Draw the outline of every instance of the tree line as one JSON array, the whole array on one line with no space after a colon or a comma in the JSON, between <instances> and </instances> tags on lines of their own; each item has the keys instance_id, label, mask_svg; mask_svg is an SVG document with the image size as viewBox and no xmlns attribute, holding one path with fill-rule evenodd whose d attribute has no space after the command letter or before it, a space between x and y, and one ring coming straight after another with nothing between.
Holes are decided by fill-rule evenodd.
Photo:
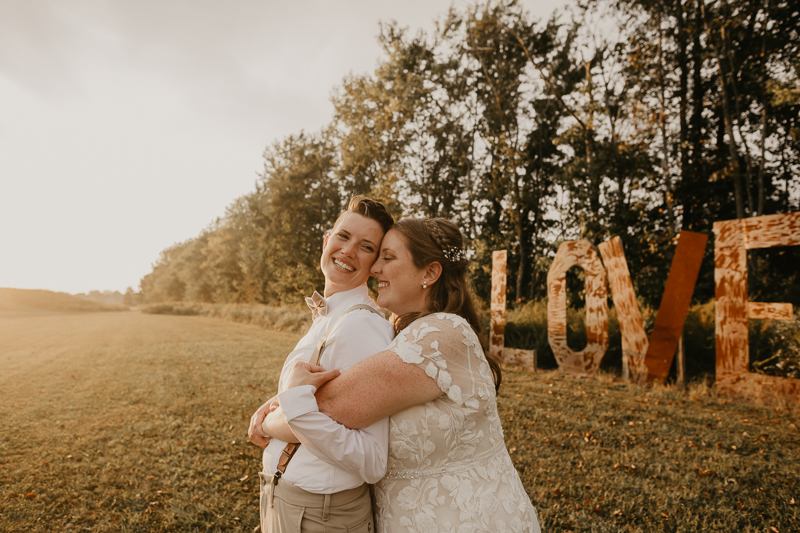
<instances>
[{"instance_id":1,"label":"tree line","mask_svg":"<svg viewBox=\"0 0 800 533\"><path fill-rule=\"evenodd\" d=\"M164 250L141 284L143 301L255 302L273 305L294 304L324 283L317 264L324 235L352 195L362 193L383 200L397 216L443 216L456 222L468 238L472 280L480 297L489 298L492 250L508 249L509 302L544 299L546 274L558 243L584 237L596 244L620 235L638 296L653 307L659 304L678 233L683 229L711 234L713 221L800 211L800 0L578 0L558 15L540 21L511 0L450 8L429 31L405 29L392 22L380 24L379 41L384 51L373 73L347 76L332 96L335 112L330 124L320 131L293 134L264 149L264 167L254 191L235 200L221 217L194 238ZM800 302L799 252L794 248L749 252L750 292L762 300ZM713 297L713 241L711 237L694 297L703 302ZM572 305L581 306L580 275L570 277Z\"/></svg>"}]
</instances>

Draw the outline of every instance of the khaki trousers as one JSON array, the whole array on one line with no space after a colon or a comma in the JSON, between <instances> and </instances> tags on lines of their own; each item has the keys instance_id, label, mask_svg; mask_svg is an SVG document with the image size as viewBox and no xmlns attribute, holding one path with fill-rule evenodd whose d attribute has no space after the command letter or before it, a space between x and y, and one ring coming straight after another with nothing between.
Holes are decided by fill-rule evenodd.
<instances>
[{"instance_id":1,"label":"khaki trousers","mask_svg":"<svg viewBox=\"0 0 800 533\"><path fill-rule=\"evenodd\" d=\"M258 474L260 479L260 511L261 533L375 533L369 487L366 483L359 487L331 494L314 494L301 489L282 479L278 480L273 476L262 472Z\"/></svg>"}]
</instances>

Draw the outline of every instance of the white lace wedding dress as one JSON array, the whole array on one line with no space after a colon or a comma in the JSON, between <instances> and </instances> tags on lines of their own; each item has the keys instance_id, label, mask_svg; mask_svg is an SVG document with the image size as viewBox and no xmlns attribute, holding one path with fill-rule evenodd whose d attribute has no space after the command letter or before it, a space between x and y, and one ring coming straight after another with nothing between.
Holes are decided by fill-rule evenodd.
<instances>
[{"instance_id":1,"label":"white lace wedding dress","mask_svg":"<svg viewBox=\"0 0 800 533\"><path fill-rule=\"evenodd\" d=\"M536 511L526 493L505 446L491 371L477 337L467 322L457 315L438 313L418 319L400 333L388 348L408 363L417 365L436 381L444 394L434 401L407 409L390 417L390 445L387 475L375 485L376 526L379 533L464 533L468 532L517 533L539 533L540 528Z\"/></svg>"}]
</instances>

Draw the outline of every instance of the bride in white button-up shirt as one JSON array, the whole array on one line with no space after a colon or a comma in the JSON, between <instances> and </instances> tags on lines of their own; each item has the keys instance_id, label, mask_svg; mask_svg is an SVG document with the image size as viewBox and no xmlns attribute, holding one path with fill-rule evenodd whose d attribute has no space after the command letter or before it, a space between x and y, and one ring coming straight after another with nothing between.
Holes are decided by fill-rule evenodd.
<instances>
[{"instance_id":1,"label":"bride in white button-up shirt","mask_svg":"<svg viewBox=\"0 0 800 533\"><path fill-rule=\"evenodd\" d=\"M285 422L309 452L334 464L355 469L370 461L369 454L377 453L361 429L389 416L389 449L387 474L375 485L376 524L378 532L459 532L463 531L540 532L538 517L505 448L495 393L501 379L499 365L486 356L481 345L479 320L466 279L467 262L460 231L446 219L403 219L384 236L379 259L371 269L379 284L378 305L393 311L397 336L387 349L341 373L298 362L286 376L286 388L278 397L281 407L269 416L267 424Z\"/></svg>"}]
</instances>

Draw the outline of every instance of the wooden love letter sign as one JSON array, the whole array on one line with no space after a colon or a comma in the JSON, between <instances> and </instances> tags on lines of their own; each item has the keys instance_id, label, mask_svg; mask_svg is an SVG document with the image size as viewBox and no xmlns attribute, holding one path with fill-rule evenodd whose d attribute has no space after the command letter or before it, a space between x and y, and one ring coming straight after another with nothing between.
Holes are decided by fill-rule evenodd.
<instances>
[{"instance_id":1,"label":"wooden love letter sign","mask_svg":"<svg viewBox=\"0 0 800 533\"><path fill-rule=\"evenodd\" d=\"M622 350L623 378L627 379L632 378L634 382L641 383L645 381L647 374L647 369L644 362L649 345L640 310L636 298L620 237L615 237L610 240L599 244L598 248L603 258L608 274L614 305L616 309L621 334Z\"/></svg>"},{"instance_id":2,"label":"wooden love letter sign","mask_svg":"<svg viewBox=\"0 0 800 533\"><path fill-rule=\"evenodd\" d=\"M548 341L561 371L581 375L593 376L597 371L608 346L608 314L606 280L606 273L591 243L587 240L563 242L559 247L547 277L548 301ZM587 345L582 351L576 352L570 349L567 343L566 271L573 266L579 266L585 270L585 298Z\"/></svg>"},{"instance_id":3,"label":"wooden love letter sign","mask_svg":"<svg viewBox=\"0 0 800 533\"><path fill-rule=\"evenodd\" d=\"M616 308L621 332L623 353L623 376L627 379L629 375L635 383L642 383L666 379L681 335L707 242L707 235L686 231L681 232L650 340L646 335L620 238L616 237L598 246L608 271L613 300Z\"/></svg>"},{"instance_id":4,"label":"wooden love letter sign","mask_svg":"<svg viewBox=\"0 0 800 533\"><path fill-rule=\"evenodd\" d=\"M792 320L792 304L748 302L746 251L750 249L800 245L800 213L793 213L714 222L715 247L716 386L719 393L744 397L755 401L799 405L800 401L800 380L762 375L749 372L748 319L753 318L766 318L784 320Z\"/></svg>"},{"instance_id":5,"label":"wooden love letter sign","mask_svg":"<svg viewBox=\"0 0 800 533\"><path fill-rule=\"evenodd\" d=\"M529 350L508 348L504 347L504 338L506 303L506 281L507 250L492 252L492 283L490 321L490 353L502 364L518 367L522 369L531 371L535 370L535 350Z\"/></svg>"},{"instance_id":6,"label":"wooden love letter sign","mask_svg":"<svg viewBox=\"0 0 800 533\"><path fill-rule=\"evenodd\" d=\"M490 328L489 349L491 354L497 359L502 359L502 351L504 347L505 314L506 308L506 274L507 254L506 250L492 252L492 259L491 293L490 310Z\"/></svg>"}]
</instances>

